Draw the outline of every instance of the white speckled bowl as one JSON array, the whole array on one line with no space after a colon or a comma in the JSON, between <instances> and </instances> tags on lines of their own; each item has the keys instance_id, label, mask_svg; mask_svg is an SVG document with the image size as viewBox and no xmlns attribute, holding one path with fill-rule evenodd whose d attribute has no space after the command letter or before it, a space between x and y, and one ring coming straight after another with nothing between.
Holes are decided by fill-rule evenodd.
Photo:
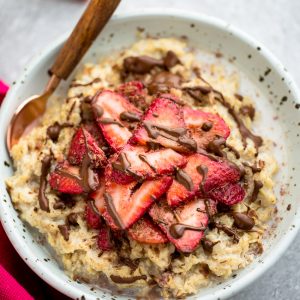
<instances>
[{"instance_id":1,"label":"white speckled bowl","mask_svg":"<svg viewBox=\"0 0 300 300\"><path fill-rule=\"evenodd\" d=\"M297 198L300 193L299 183L300 173L299 137L300 131L299 121L300 113L296 104L300 98L298 90L286 70L266 48L229 24L223 22L210 17L191 13L158 9L151 10L114 17L107 26L84 59L84 61L95 61L104 54L131 44L136 39L136 27L143 27L150 35L173 36L187 36L192 46L213 52L218 51L222 52L225 58L233 58L235 64L256 87L250 90L244 87L245 93L254 96L261 119L258 125L259 131L262 135L272 138L277 143L274 153L281 164L279 173L276 179L276 194L278 198L278 216L283 219L278 225L272 237L265 242L265 250L263 255L236 276L217 286L205 289L190 298L203 300L224 299L236 293L255 280L277 260L291 243L297 232L300 222L300 206ZM22 223L13 207L5 187L4 180L13 173L12 168L5 166L4 161L9 161L9 157L5 147L5 134L8 123L15 109L25 98L42 90L47 80L47 71L65 37L51 44L43 53L38 55L24 71L20 79L11 88L0 110L0 193L1 197L0 206L1 221L10 240L20 255L35 272L48 283L61 292L72 298L79 298L84 295L85 299L111 299L111 295L106 291L98 289L92 291L88 285L78 283L70 280L52 257L51 252L47 247L38 242L38 234ZM66 90L67 82L60 87L58 93L63 94ZM270 68L271 72L266 77L263 73ZM128 297L117 296L118 299L128 299ZM257 89L261 96L255 97ZM286 209L288 204L291 204L291 210ZM284 188L285 194L279 191ZM44 261L48 257L51 261Z\"/></svg>"}]
</instances>

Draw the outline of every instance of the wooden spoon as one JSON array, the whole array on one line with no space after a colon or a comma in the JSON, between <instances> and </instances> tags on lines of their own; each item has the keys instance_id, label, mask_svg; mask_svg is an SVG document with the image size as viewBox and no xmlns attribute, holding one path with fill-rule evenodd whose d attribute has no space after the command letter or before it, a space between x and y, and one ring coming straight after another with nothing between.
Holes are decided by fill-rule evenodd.
<instances>
[{"instance_id":1,"label":"wooden spoon","mask_svg":"<svg viewBox=\"0 0 300 300\"><path fill-rule=\"evenodd\" d=\"M23 102L16 110L11 120L7 130L6 142L8 150L10 151L13 145L17 143L22 135L26 134L38 121L45 111L48 98L55 90L59 84L61 79L66 80L93 42L108 21L120 2L120 0L91 0L76 26L58 54L54 63L49 71L51 77L47 84L43 94L30 97Z\"/></svg>"}]
</instances>

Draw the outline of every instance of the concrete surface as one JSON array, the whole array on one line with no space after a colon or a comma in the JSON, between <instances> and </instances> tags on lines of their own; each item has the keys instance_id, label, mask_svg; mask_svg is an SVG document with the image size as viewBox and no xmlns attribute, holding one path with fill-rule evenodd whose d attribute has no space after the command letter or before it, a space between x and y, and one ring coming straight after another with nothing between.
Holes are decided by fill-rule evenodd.
<instances>
[{"instance_id":1,"label":"concrete surface","mask_svg":"<svg viewBox=\"0 0 300 300\"><path fill-rule=\"evenodd\" d=\"M296 81L300 83L300 73L298 73L300 66L300 0L294 0L194 0L154 0L150 1L142 0L123 0L118 11L130 11L135 9L153 7L170 7L201 12L221 18L244 30L267 46L283 63L292 74ZM55 38L72 28L84 8L86 1L82 0L0 0L0 78L11 84L18 76L21 70L30 58ZM266 300L270 299L277 300L286 299L293 300L300 299L300 233L297 239L277 264L253 284L232 299L255 300Z\"/></svg>"}]
</instances>

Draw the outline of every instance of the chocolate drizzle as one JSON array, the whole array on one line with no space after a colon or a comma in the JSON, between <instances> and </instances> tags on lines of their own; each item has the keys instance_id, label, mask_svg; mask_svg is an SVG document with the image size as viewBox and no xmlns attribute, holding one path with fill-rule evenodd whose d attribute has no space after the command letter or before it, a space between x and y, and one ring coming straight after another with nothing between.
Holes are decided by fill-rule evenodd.
<instances>
[{"instance_id":1,"label":"chocolate drizzle","mask_svg":"<svg viewBox=\"0 0 300 300\"><path fill-rule=\"evenodd\" d=\"M207 177L208 170L207 166L204 165L200 165L196 167L197 172L201 175L202 175L202 179L200 185L200 189L204 196L205 196L205 192L206 193L204 188Z\"/></svg>"},{"instance_id":2,"label":"chocolate drizzle","mask_svg":"<svg viewBox=\"0 0 300 300\"><path fill-rule=\"evenodd\" d=\"M190 176L185 172L181 169L178 169L176 172L175 177L176 181L183 185L188 191L192 191L194 187L193 181L192 180Z\"/></svg>"},{"instance_id":3,"label":"chocolate drizzle","mask_svg":"<svg viewBox=\"0 0 300 300\"><path fill-rule=\"evenodd\" d=\"M139 154L138 158L139 156L139 160L140 159L144 162L155 172L156 172L156 168L149 163L151 162L148 161L146 156L142 154Z\"/></svg>"},{"instance_id":4,"label":"chocolate drizzle","mask_svg":"<svg viewBox=\"0 0 300 300\"><path fill-rule=\"evenodd\" d=\"M159 136L161 136L174 141L183 146L191 150L196 150L197 145L195 141L191 138L186 135L187 133L187 129L183 127L173 128L166 126L153 124L153 123L148 121L144 121L144 127L146 130L150 138L156 139Z\"/></svg>"},{"instance_id":5,"label":"chocolate drizzle","mask_svg":"<svg viewBox=\"0 0 300 300\"><path fill-rule=\"evenodd\" d=\"M140 180L142 177L138 174L130 170L131 163L129 161L127 157L126 153L120 153L119 158L118 156L119 164L118 162L114 162L112 163L112 167L116 170L132 175L136 180Z\"/></svg>"},{"instance_id":6,"label":"chocolate drizzle","mask_svg":"<svg viewBox=\"0 0 300 300\"><path fill-rule=\"evenodd\" d=\"M250 202L252 202L256 201L259 191L263 186L263 183L260 181L254 180L254 187L253 192L251 197Z\"/></svg>"},{"instance_id":7,"label":"chocolate drizzle","mask_svg":"<svg viewBox=\"0 0 300 300\"><path fill-rule=\"evenodd\" d=\"M129 170L131 164L130 163L128 160L126 153L121 152L121 155L120 153L118 160L119 158L120 163L119 164L115 162L113 163L112 164L113 168L120 171L124 172L128 171L128 168Z\"/></svg>"},{"instance_id":8,"label":"chocolate drizzle","mask_svg":"<svg viewBox=\"0 0 300 300\"><path fill-rule=\"evenodd\" d=\"M102 124L109 125L109 124L113 124L117 125L121 127L124 127L120 122L111 118L103 118L98 121L98 122Z\"/></svg>"},{"instance_id":9,"label":"chocolate drizzle","mask_svg":"<svg viewBox=\"0 0 300 300\"><path fill-rule=\"evenodd\" d=\"M87 139L85 134L85 130L83 128L82 132L83 132L85 147L86 150L83 158L82 163L80 170L82 185L85 191L88 192L96 190L99 185L98 177L97 177L96 173L92 170L91 165L92 159L91 161L89 146L88 148Z\"/></svg>"},{"instance_id":10,"label":"chocolate drizzle","mask_svg":"<svg viewBox=\"0 0 300 300\"><path fill-rule=\"evenodd\" d=\"M101 118L104 113L104 109L99 105L95 104L92 106L93 108L94 113L97 118Z\"/></svg>"},{"instance_id":11,"label":"chocolate drizzle","mask_svg":"<svg viewBox=\"0 0 300 300\"><path fill-rule=\"evenodd\" d=\"M261 172L262 169L259 167L255 165L251 165L247 162L243 162L242 164L247 167L251 168L252 172L255 173Z\"/></svg>"},{"instance_id":12,"label":"chocolate drizzle","mask_svg":"<svg viewBox=\"0 0 300 300\"><path fill-rule=\"evenodd\" d=\"M60 132L63 128L72 127L73 125L68 123L58 124L60 123L56 122L55 123L47 128L47 134L50 139L54 142L56 142L58 139Z\"/></svg>"},{"instance_id":13,"label":"chocolate drizzle","mask_svg":"<svg viewBox=\"0 0 300 300\"><path fill-rule=\"evenodd\" d=\"M192 151L196 151L197 149L197 143L191 138L186 135L182 136L181 135L178 139L179 144L181 144L181 145L186 147L187 148Z\"/></svg>"},{"instance_id":14,"label":"chocolate drizzle","mask_svg":"<svg viewBox=\"0 0 300 300\"><path fill-rule=\"evenodd\" d=\"M213 248L218 242L219 244L219 241L215 242L213 242L210 240L206 238L203 238L201 241L202 246L205 251L211 254L213 252Z\"/></svg>"},{"instance_id":15,"label":"chocolate drizzle","mask_svg":"<svg viewBox=\"0 0 300 300\"><path fill-rule=\"evenodd\" d=\"M184 91L191 97L198 102L203 105L207 102L207 97L206 97L212 90L213 89L209 86L196 86L194 87L186 87L182 89Z\"/></svg>"},{"instance_id":16,"label":"chocolate drizzle","mask_svg":"<svg viewBox=\"0 0 300 300\"><path fill-rule=\"evenodd\" d=\"M120 119L123 121L132 122L136 122L140 121L140 118L136 113L128 111L125 111L120 114Z\"/></svg>"},{"instance_id":17,"label":"chocolate drizzle","mask_svg":"<svg viewBox=\"0 0 300 300\"><path fill-rule=\"evenodd\" d=\"M95 78L95 79L87 83L81 83L73 82L70 84L70 88L74 87L78 87L87 86L91 85L95 83L101 82L101 79L99 78Z\"/></svg>"},{"instance_id":18,"label":"chocolate drizzle","mask_svg":"<svg viewBox=\"0 0 300 300\"><path fill-rule=\"evenodd\" d=\"M233 237L234 241L238 242L240 238L236 231L234 229L230 228L223 224L217 223L212 224L218 229L221 230L227 234L228 236Z\"/></svg>"},{"instance_id":19,"label":"chocolate drizzle","mask_svg":"<svg viewBox=\"0 0 300 300\"><path fill-rule=\"evenodd\" d=\"M239 111L240 111L241 114L245 116L249 116L251 120L253 120L255 116L255 108L251 105L245 105L241 107Z\"/></svg>"},{"instance_id":20,"label":"chocolate drizzle","mask_svg":"<svg viewBox=\"0 0 300 300\"><path fill-rule=\"evenodd\" d=\"M138 280L146 280L147 278L147 276L146 275L142 275L129 277L123 277L115 275L110 275L111 280L116 283L119 284L129 284L133 283Z\"/></svg>"},{"instance_id":21,"label":"chocolate drizzle","mask_svg":"<svg viewBox=\"0 0 300 300\"><path fill-rule=\"evenodd\" d=\"M114 205L113 199L110 194L106 193L104 193L104 198L107 209L109 214L112 218L115 224L121 229L125 229L125 227L122 220L119 216Z\"/></svg>"},{"instance_id":22,"label":"chocolate drizzle","mask_svg":"<svg viewBox=\"0 0 300 300\"><path fill-rule=\"evenodd\" d=\"M226 140L222 137L218 137L211 141L210 141L208 145L207 146L207 150L218 156L223 157L225 156L224 152L223 152L221 147L226 145Z\"/></svg>"},{"instance_id":23,"label":"chocolate drizzle","mask_svg":"<svg viewBox=\"0 0 300 300\"><path fill-rule=\"evenodd\" d=\"M169 232L171 236L175 239L178 239L182 237L185 231L185 230L200 231L205 231L206 229L206 227L205 226L199 227L188 225L187 224L175 223L176 224L172 224L169 228Z\"/></svg>"},{"instance_id":24,"label":"chocolate drizzle","mask_svg":"<svg viewBox=\"0 0 300 300\"><path fill-rule=\"evenodd\" d=\"M229 145L226 143L226 147L227 147L229 151L233 152L237 160L238 159L240 158L240 154L237 149L236 150L233 146Z\"/></svg>"},{"instance_id":25,"label":"chocolate drizzle","mask_svg":"<svg viewBox=\"0 0 300 300\"><path fill-rule=\"evenodd\" d=\"M40 181L39 191L38 195L39 205L41 209L47 212L50 212L49 203L49 201L45 194L45 193L47 182L46 178L49 172L51 166L52 156L47 155L42 159L42 163Z\"/></svg>"},{"instance_id":26,"label":"chocolate drizzle","mask_svg":"<svg viewBox=\"0 0 300 300\"><path fill-rule=\"evenodd\" d=\"M222 93L216 90L212 90L220 97L215 97L216 100L220 102L223 106L227 108L229 114L232 116L236 123L240 132L242 138L243 146L246 147L247 145L247 138L251 139L253 142L256 149L257 150L262 145L263 141L261 137L255 135L246 127L244 123L235 111L233 107L226 101Z\"/></svg>"}]
</instances>

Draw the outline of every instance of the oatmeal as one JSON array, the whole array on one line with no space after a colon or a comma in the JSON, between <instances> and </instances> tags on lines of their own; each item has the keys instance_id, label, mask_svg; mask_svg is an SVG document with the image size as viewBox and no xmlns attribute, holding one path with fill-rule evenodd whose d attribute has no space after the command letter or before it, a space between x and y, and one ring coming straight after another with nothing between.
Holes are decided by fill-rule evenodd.
<instances>
[{"instance_id":1,"label":"oatmeal","mask_svg":"<svg viewBox=\"0 0 300 300\"><path fill-rule=\"evenodd\" d=\"M73 279L100 285L104 278L111 289L116 288L128 294L132 292L143 297L154 290L163 297L182 298L229 277L252 262L263 251L263 239L273 215L276 202L273 187L277 165L271 153L271 143L255 133L256 112L252 100L240 92L238 73L227 74L221 64L199 64L193 51L189 50L185 41L171 38L149 39L140 40L128 49L105 58L97 64L87 64L72 82L66 100L52 100L40 125L19 141L11 151L16 173L6 181L14 205L22 219L41 232L55 251L66 272Z\"/></svg>"}]
</instances>

